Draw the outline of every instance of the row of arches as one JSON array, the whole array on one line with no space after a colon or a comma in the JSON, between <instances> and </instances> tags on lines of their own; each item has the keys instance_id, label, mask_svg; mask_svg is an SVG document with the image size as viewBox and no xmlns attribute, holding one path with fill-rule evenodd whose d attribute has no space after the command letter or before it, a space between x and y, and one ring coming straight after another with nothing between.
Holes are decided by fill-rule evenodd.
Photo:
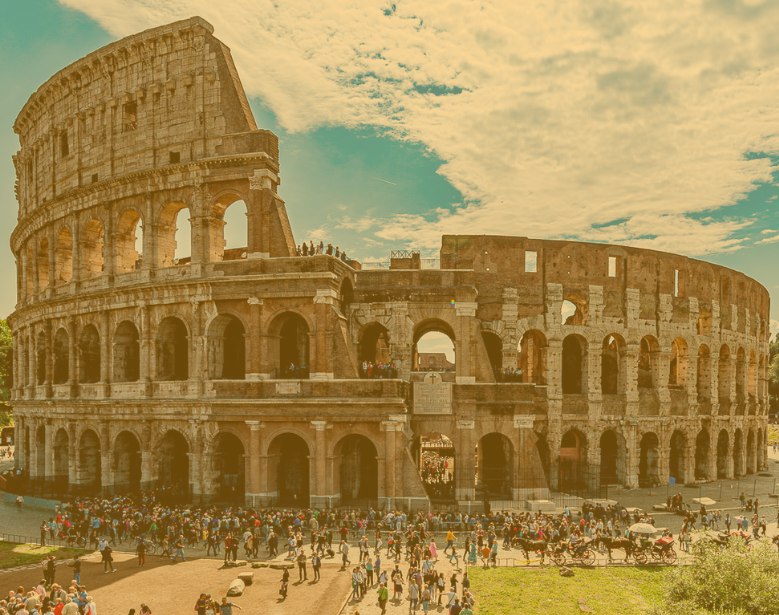
<instances>
[{"instance_id":1,"label":"row of arches","mask_svg":"<svg viewBox=\"0 0 779 615\"><path fill-rule=\"evenodd\" d=\"M22 253L20 272L28 296L52 286L68 283L75 279L85 280L105 274L125 274L141 269L145 261L144 251L147 246L143 236L147 229L140 209L129 207L121 210L112 223L110 234L104 217L96 214L85 219L78 226L76 234L72 225L63 224L52 234L29 239ZM248 242L248 223L246 203L235 194L222 196L212 204L207 225L210 250L208 262L245 258ZM158 269L186 264L191 261L193 242L193 219L188 205L183 202L168 202L159 209L154 227L154 257L149 264ZM106 268L110 260L113 269ZM78 270L73 270L77 262Z\"/></svg>"}]
</instances>

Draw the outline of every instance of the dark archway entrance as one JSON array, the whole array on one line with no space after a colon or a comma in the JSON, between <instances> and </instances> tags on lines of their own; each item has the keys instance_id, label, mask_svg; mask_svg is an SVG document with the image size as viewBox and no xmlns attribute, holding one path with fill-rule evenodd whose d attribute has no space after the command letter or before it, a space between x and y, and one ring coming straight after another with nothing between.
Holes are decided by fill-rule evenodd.
<instances>
[{"instance_id":1,"label":"dark archway entrance","mask_svg":"<svg viewBox=\"0 0 779 615\"><path fill-rule=\"evenodd\" d=\"M600 439L600 485L616 484L619 482L617 465L618 465L619 450L617 438L617 434L612 430L607 430L602 435Z\"/></svg>"},{"instance_id":2,"label":"dark archway entrance","mask_svg":"<svg viewBox=\"0 0 779 615\"><path fill-rule=\"evenodd\" d=\"M245 378L246 369L245 354L245 333L244 326L238 318L227 314L221 314L214 319L209 328L208 337L209 375L210 379L235 379L240 380Z\"/></svg>"},{"instance_id":3,"label":"dark archway entrance","mask_svg":"<svg viewBox=\"0 0 779 615\"><path fill-rule=\"evenodd\" d=\"M281 378L302 379L308 379L310 370L309 343L309 330L305 321L300 315L293 313L287 313L277 318L279 339L278 355L279 359L278 372Z\"/></svg>"},{"instance_id":4,"label":"dark archway entrance","mask_svg":"<svg viewBox=\"0 0 779 615\"><path fill-rule=\"evenodd\" d=\"M455 500L455 466L455 448L449 437L440 433L425 433L419 439L419 445L417 461L420 478L430 499L434 501L451 502Z\"/></svg>"},{"instance_id":5,"label":"dark archway entrance","mask_svg":"<svg viewBox=\"0 0 779 615\"><path fill-rule=\"evenodd\" d=\"M576 430L570 430L564 434L561 441L559 467L559 490L580 491L586 489L586 470L587 446L585 436Z\"/></svg>"},{"instance_id":6,"label":"dark archway entrance","mask_svg":"<svg viewBox=\"0 0 779 615\"><path fill-rule=\"evenodd\" d=\"M89 429L82 433L79 444L78 457L78 472L81 491L88 494L95 494L99 492L101 487L101 458L100 441L97 435L93 430Z\"/></svg>"},{"instance_id":7,"label":"dark archway entrance","mask_svg":"<svg viewBox=\"0 0 779 615\"><path fill-rule=\"evenodd\" d=\"M284 506L308 506L310 493L309 470L309 448L305 441L298 435L289 433L277 436L271 443L268 454L269 483L272 491L277 494L277 504Z\"/></svg>"},{"instance_id":8,"label":"dark archway entrance","mask_svg":"<svg viewBox=\"0 0 779 615\"><path fill-rule=\"evenodd\" d=\"M219 433L216 437L214 444L214 452L212 460L212 466L215 476L217 496L221 501L240 503L245 502L245 452L243 444L238 437L230 433Z\"/></svg>"},{"instance_id":9,"label":"dark archway entrance","mask_svg":"<svg viewBox=\"0 0 779 615\"><path fill-rule=\"evenodd\" d=\"M157 348L157 375L159 380L170 381L188 380L189 352L188 335L186 326L179 318L173 317L164 318L158 327Z\"/></svg>"},{"instance_id":10,"label":"dark archway entrance","mask_svg":"<svg viewBox=\"0 0 779 615\"><path fill-rule=\"evenodd\" d=\"M743 434L741 429L736 429L734 436L732 456L733 462L733 477L742 477L745 473L744 453Z\"/></svg>"},{"instance_id":11,"label":"dark archway entrance","mask_svg":"<svg viewBox=\"0 0 779 615\"><path fill-rule=\"evenodd\" d=\"M54 457L53 458L54 465L53 470L54 475L53 479L54 486L58 493L63 493L68 490L69 482L69 459L70 455L69 448L69 436L65 429L60 428L57 432L54 439L53 448Z\"/></svg>"},{"instance_id":12,"label":"dark archway entrance","mask_svg":"<svg viewBox=\"0 0 779 615\"><path fill-rule=\"evenodd\" d=\"M509 500L513 498L512 490L514 482L514 452L512 443L505 435L498 433L491 433L482 437L479 442L476 453L476 487L483 492L485 499L500 499Z\"/></svg>"},{"instance_id":13,"label":"dark archway entrance","mask_svg":"<svg viewBox=\"0 0 779 615\"><path fill-rule=\"evenodd\" d=\"M726 478L728 473L727 469L729 446L729 437L726 430L721 430L718 436L717 445L717 478Z\"/></svg>"},{"instance_id":14,"label":"dark archway entrance","mask_svg":"<svg viewBox=\"0 0 779 615\"><path fill-rule=\"evenodd\" d=\"M159 486L164 496L172 500L183 500L188 498L190 490L189 481L189 447L187 441L179 431L169 430L160 442L158 449L158 476Z\"/></svg>"},{"instance_id":15,"label":"dark archway entrance","mask_svg":"<svg viewBox=\"0 0 779 615\"><path fill-rule=\"evenodd\" d=\"M640 445L639 482L640 487L660 486L659 471L659 441L657 435L651 431L643 435Z\"/></svg>"},{"instance_id":16,"label":"dark archway entrance","mask_svg":"<svg viewBox=\"0 0 779 615\"><path fill-rule=\"evenodd\" d=\"M339 461L339 487L341 504L349 504L364 503L370 505L378 496L378 469L376 448L370 440L364 436L358 435L347 435L335 446L336 457Z\"/></svg>"},{"instance_id":17,"label":"dark archway entrance","mask_svg":"<svg viewBox=\"0 0 779 615\"><path fill-rule=\"evenodd\" d=\"M684 484L686 439L683 432L677 430L672 433L670 442L669 459L669 477L673 478L677 484Z\"/></svg>"},{"instance_id":18,"label":"dark archway entrance","mask_svg":"<svg viewBox=\"0 0 779 615\"><path fill-rule=\"evenodd\" d=\"M117 436L114 446L114 483L116 491L121 493L139 491L141 484L141 455L140 444L137 437L132 432L124 431Z\"/></svg>"},{"instance_id":19,"label":"dark archway entrance","mask_svg":"<svg viewBox=\"0 0 779 615\"><path fill-rule=\"evenodd\" d=\"M710 443L708 431L703 428L698 434L696 438L695 461L695 479L709 479L709 467Z\"/></svg>"}]
</instances>

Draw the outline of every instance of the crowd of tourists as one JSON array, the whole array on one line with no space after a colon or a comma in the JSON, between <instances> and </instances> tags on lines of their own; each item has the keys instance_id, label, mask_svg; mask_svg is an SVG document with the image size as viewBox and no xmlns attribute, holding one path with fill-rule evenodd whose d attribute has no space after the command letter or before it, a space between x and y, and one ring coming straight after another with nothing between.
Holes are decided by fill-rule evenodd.
<instances>
[{"instance_id":1,"label":"crowd of tourists","mask_svg":"<svg viewBox=\"0 0 779 615\"><path fill-rule=\"evenodd\" d=\"M496 367L493 370L496 382L501 383L519 383L523 382L523 370L518 367L505 367L501 369Z\"/></svg>"},{"instance_id":2,"label":"crowd of tourists","mask_svg":"<svg viewBox=\"0 0 779 615\"><path fill-rule=\"evenodd\" d=\"M398 377L398 371L391 361L385 363L383 362L362 361L359 365L359 374L360 378L369 379L393 379Z\"/></svg>"},{"instance_id":3,"label":"crowd of tourists","mask_svg":"<svg viewBox=\"0 0 779 615\"><path fill-rule=\"evenodd\" d=\"M349 260L344 249L343 252L338 245L334 247L330 242L325 245L321 239L316 245L312 240L307 243L305 241L301 244L297 246L296 251L297 256L312 256L324 254L333 256L345 262Z\"/></svg>"},{"instance_id":4,"label":"crowd of tourists","mask_svg":"<svg viewBox=\"0 0 779 615\"><path fill-rule=\"evenodd\" d=\"M450 500L454 499L455 493L455 488L452 469L449 465L453 462L453 458L444 456L432 451L426 451L423 449L421 456L421 461L420 476L428 494L433 500Z\"/></svg>"}]
</instances>

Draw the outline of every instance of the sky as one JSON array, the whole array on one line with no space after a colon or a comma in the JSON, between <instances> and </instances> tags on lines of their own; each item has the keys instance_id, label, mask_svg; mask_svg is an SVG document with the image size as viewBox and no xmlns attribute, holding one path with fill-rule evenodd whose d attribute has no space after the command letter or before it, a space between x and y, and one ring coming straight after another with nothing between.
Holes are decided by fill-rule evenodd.
<instances>
[{"instance_id":1,"label":"sky","mask_svg":"<svg viewBox=\"0 0 779 615\"><path fill-rule=\"evenodd\" d=\"M280 135L281 188L296 239L325 239L362 261L386 261L391 249L419 249L427 256L435 256L443 233L496 234L617 243L680 253L741 270L763 283L772 295L772 330L779 329L779 41L779 3L766 0L587 0L538 3L438 0L355 1L177 0L31 0L6 4L0 28L0 189L3 210L0 231L7 238L16 223L11 156L19 146L10 126L29 95L56 71L104 44L146 28L195 15L205 18L231 50L259 125ZM5 249L0 252L0 275L9 280L16 276L13 256ZM0 315L12 312L15 301L11 283L0 297Z\"/></svg>"}]
</instances>

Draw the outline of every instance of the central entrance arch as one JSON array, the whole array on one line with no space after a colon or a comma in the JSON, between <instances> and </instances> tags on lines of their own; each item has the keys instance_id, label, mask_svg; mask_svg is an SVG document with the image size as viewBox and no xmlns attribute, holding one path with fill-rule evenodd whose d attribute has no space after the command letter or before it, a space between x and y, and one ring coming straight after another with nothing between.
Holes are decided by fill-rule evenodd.
<instances>
[{"instance_id":1,"label":"central entrance arch","mask_svg":"<svg viewBox=\"0 0 779 615\"><path fill-rule=\"evenodd\" d=\"M659 470L659 440L656 434L652 432L648 432L643 435L640 444L639 483L639 487L651 487L660 485Z\"/></svg>"},{"instance_id":2,"label":"central entrance arch","mask_svg":"<svg viewBox=\"0 0 779 615\"><path fill-rule=\"evenodd\" d=\"M429 498L436 501L450 502L455 501L455 483L454 478L455 448L450 438L440 432L423 433L419 438L418 448L416 452L418 471L420 478Z\"/></svg>"},{"instance_id":3,"label":"central entrance arch","mask_svg":"<svg viewBox=\"0 0 779 615\"><path fill-rule=\"evenodd\" d=\"M141 455L140 444L136 436L130 432L124 431L117 436L114 446L114 484L117 492L132 492L140 490L141 476Z\"/></svg>"},{"instance_id":4,"label":"central entrance arch","mask_svg":"<svg viewBox=\"0 0 779 615\"><path fill-rule=\"evenodd\" d=\"M277 504L284 506L308 506L310 493L309 470L309 461L310 451L306 442L298 435L291 433L285 433L274 438L269 447L268 454L268 479L270 491L276 493Z\"/></svg>"},{"instance_id":5,"label":"central entrance arch","mask_svg":"<svg viewBox=\"0 0 779 615\"><path fill-rule=\"evenodd\" d=\"M217 497L223 501L244 503L245 499L245 491L244 446L240 439L232 433L222 432L216 436L214 444L214 453L212 459L212 467L216 481Z\"/></svg>"},{"instance_id":6,"label":"central entrance arch","mask_svg":"<svg viewBox=\"0 0 779 615\"><path fill-rule=\"evenodd\" d=\"M189 496L189 446L184 436L176 430L169 430L162 439L158 447L158 476L159 486L163 493L173 499L183 499Z\"/></svg>"},{"instance_id":7,"label":"central entrance arch","mask_svg":"<svg viewBox=\"0 0 779 615\"><path fill-rule=\"evenodd\" d=\"M79 443L78 460L78 466L79 483L84 493L93 494L100 492L101 482L101 460L100 439L92 429L88 429L82 433Z\"/></svg>"},{"instance_id":8,"label":"central entrance arch","mask_svg":"<svg viewBox=\"0 0 779 615\"><path fill-rule=\"evenodd\" d=\"M559 490L580 491L586 488L586 469L587 447L585 436L577 430L573 429L564 434L561 441L559 467Z\"/></svg>"},{"instance_id":9,"label":"central entrance arch","mask_svg":"<svg viewBox=\"0 0 779 615\"><path fill-rule=\"evenodd\" d=\"M352 434L341 439L335 447L335 454L338 466L339 488L341 504L370 503L376 500L378 496L378 473L377 452L373 443L365 436Z\"/></svg>"},{"instance_id":10,"label":"central entrance arch","mask_svg":"<svg viewBox=\"0 0 779 615\"><path fill-rule=\"evenodd\" d=\"M514 452L512 443L506 436L500 433L490 433L482 437L479 441L476 452L476 485L484 494L486 499L513 499L512 489L514 482Z\"/></svg>"}]
</instances>

